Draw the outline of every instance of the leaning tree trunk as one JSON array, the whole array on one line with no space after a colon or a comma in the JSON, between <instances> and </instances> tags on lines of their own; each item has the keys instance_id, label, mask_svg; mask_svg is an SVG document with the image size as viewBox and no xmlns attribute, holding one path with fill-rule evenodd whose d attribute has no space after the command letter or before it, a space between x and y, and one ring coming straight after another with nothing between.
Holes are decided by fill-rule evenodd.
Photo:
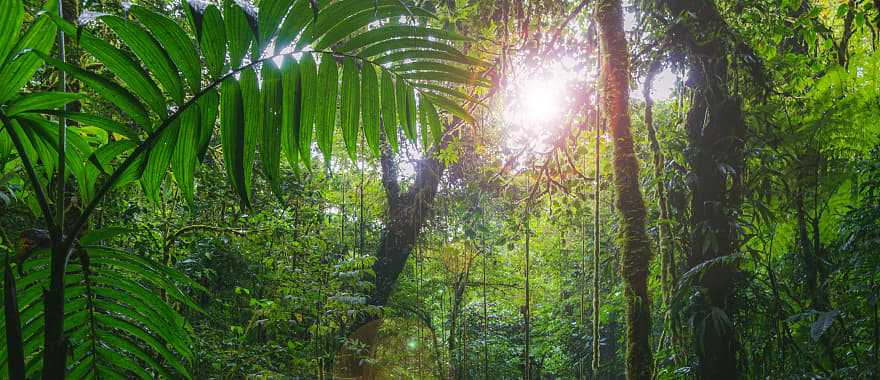
<instances>
[{"instance_id":1,"label":"leaning tree trunk","mask_svg":"<svg viewBox=\"0 0 880 380\"><path fill-rule=\"evenodd\" d=\"M382 234L373 269L375 274L374 289L369 304L376 306L385 306L412 251L421 230L431 212L444 167L438 158L426 158L418 162L416 179L408 191L401 195L397 175L397 166L387 149L381 156L383 186L385 187L388 204L388 218L385 230Z\"/></svg>"},{"instance_id":2,"label":"leaning tree trunk","mask_svg":"<svg viewBox=\"0 0 880 380\"><path fill-rule=\"evenodd\" d=\"M421 231L431 213L444 167L443 163L431 154L417 163L417 174L414 182L406 192L402 194L398 179L397 167L389 147L385 145L381 155L382 181L386 194L388 205L386 225L381 237L374 265L373 291L368 303L373 306L386 306L398 280L413 249ZM381 324L376 316L368 315L357 319L349 329L352 338L359 340L372 350L377 342L376 335ZM353 356L349 356L350 360L346 360L337 367L347 372L345 375L357 378L370 378L371 369Z\"/></svg>"},{"instance_id":3,"label":"leaning tree trunk","mask_svg":"<svg viewBox=\"0 0 880 380\"><path fill-rule=\"evenodd\" d=\"M645 229L645 207L638 181L639 166L635 154L630 128L629 103L629 61L627 43L624 32L622 8L619 0L602 0L597 3L596 14L600 31L600 47L602 54L602 74L601 78L604 110L614 140L613 159L616 205L622 219L621 243L622 253L621 271L624 278L627 309L627 334L626 371L628 379L651 379L652 355L649 344L650 326L650 299L647 287L648 273L651 256L650 242Z\"/></svg>"},{"instance_id":4,"label":"leaning tree trunk","mask_svg":"<svg viewBox=\"0 0 880 380\"><path fill-rule=\"evenodd\" d=\"M685 125L689 147L687 157L691 172L691 245L687 263L692 268L704 263L705 269L695 281L697 296L691 308L691 318L699 331L693 334L698 359L696 374L699 379L734 379L739 377L737 361L737 343L734 326L735 312L734 296L738 271L732 258L738 248L736 216L741 205L744 138L744 124L740 98L731 95L728 68L728 55L733 54L736 48L730 37L731 33L712 0L667 0L666 4L673 15L686 18L671 30L672 40L687 58L690 68L687 85L693 89L694 97Z\"/></svg>"}]
</instances>

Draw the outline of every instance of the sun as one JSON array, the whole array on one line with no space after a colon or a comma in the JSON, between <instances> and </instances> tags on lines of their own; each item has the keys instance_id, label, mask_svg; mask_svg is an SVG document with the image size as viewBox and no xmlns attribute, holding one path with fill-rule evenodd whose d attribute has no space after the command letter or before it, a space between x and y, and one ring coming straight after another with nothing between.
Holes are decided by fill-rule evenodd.
<instances>
[{"instance_id":1,"label":"sun","mask_svg":"<svg viewBox=\"0 0 880 380\"><path fill-rule=\"evenodd\" d=\"M570 88L577 75L564 60L536 67L523 65L518 67L514 67L504 88L503 106L502 115L507 134L515 142L540 145L542 140L561 128L569 112L572 94Z\"/></svg>"},{"instance_id":2,"label":"sun","mask_svg":"<svg viewBox=\"0 0 880 380\"><path fill-rule=\"evenodd\" d=\"M562 97L564 94L564 89L561 83L541 78L532 78L526 81L520 90L523 103L520 105L523 119L527 122L538 125L544 124L560 117L563 110Z\"/></svg>"},{"instance_id":3,"label":"sun","mask_svg":"<svg viewBox=\"0 0 880 380\"><path fill-rule=\"evenodd\" d=\"M505 107L505 118L508 122L529 128L536 128L545 127L550 123L560 120L565 112L566 88L566 83L554 75L537 75L526 79L512 85Z\"/></svg>"}]
</instances>

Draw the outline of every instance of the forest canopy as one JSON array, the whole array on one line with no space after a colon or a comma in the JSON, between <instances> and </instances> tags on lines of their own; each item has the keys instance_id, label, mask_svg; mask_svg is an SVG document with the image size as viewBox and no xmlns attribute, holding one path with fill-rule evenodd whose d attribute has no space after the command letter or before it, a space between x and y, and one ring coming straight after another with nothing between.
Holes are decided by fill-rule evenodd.
<instances>
[{"instance_id":1,"label":"forest canopy","mask_svg":"<svg viewBox=\"0 0 880 380\"><path fill-rule=\"evenodd\" d=\"M759 378L880 379L880 54L880 0L0 0L0 250L3 256L1 379L755 379Z\"/></svg>"}]
</instances>

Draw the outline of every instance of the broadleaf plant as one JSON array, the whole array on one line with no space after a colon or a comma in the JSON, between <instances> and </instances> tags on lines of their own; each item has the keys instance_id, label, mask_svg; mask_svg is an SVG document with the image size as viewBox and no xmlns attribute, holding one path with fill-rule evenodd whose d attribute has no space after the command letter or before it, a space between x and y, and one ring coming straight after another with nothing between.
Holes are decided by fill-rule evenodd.
<instances>
[{"instance_id":1,"label":"broadleaf plant","mask_svg":"<svg viewBox=\"0 0 880 380\"><path fill-rule=\"evenodd\" d=\"M223 0L220 6L200 0L192 0L180 5L190 25L182 25L152 9L134 4L122 15L84 11L76 25L64 19L57 3L51 0L23 32L25 10L22 0L2 0L0 16L0 158L24 171L33 190L30 205L44 217L48 237L43 247L14 264L7 258L4 298L7 346L23 348L2 354L10 377L33 377L41 370L43 378L153 377L188 378L187 366L191 356L188 332L169 300L197 309L178 288L196 285L177 272L127 253L83 242L90 217L110 191L139 180L148 198L158 202L170 168L179 189L191 203L195 194L194 177L217 131L229 182L246 208L251 202L253 173L261 171L277 194L282 156L295 171L301 163L311 168L314 143L329 161L338 123L348 155L354 159L363 140L369 153L377 156L383 139L397 151L401 132L412 144L420 140L424 152L441 140L441 110L464 121L473 120L459 102L470 99L450 86L478 86L488 84L477 71L489 66L465 55L452 44L469 40L457 34L422 26L434 15L404 0L262 0L255 6L243 1ZM113 106L110 117L59 109L81 96L60 91L27 93L23 88L44 62L69 76ZM52 52L58 30L99 64L83 68L66 61L62 50ZM80 213L65 220L66 177L74 177L83 207ZM122 42L120 48L107 42L94 29L96 25ZM80 133L85 127L102 132L96 140ZM17 266L19 281L16 285L12 265ZM78 128L67 127L67 120L78 122ZM259 158L262 170L254 170Z\"/></svg>"}]
</instances>

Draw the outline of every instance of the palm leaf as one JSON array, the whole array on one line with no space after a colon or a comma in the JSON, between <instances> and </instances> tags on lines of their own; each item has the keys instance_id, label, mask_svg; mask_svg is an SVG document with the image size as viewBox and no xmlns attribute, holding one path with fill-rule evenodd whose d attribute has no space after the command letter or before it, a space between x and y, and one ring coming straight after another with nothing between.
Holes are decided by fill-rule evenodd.
<instances>
[{"instance_id":1,"label":"palm leaf","mask_svg":"<svg viewBox=\"0 0 880 380\"><path fill-rule=\"evenodd\" d=\"M419 118L433 141L437 141L438 108L467 121L473 120L459 101L473 102L473 98L455 89L452 85L486 85L470 70L459 65L486 65L464 55L452 44L469 39L445 30L401 23L404 17L432 18L430 13L397 0L345 0L317 2L315 8L310 0L262 1L259 12L245 2L223 0L221 11L217 6L194 0L183 6L193 30L193 35L166 17L140 6L132 7L133 20L104 15L96 17L114 31L145 67L133 62L122 49L108 47L92 40L90 52L111 69L125 86L110 79L54 60L50 63L68 71L117 104L123 113L153 135L148 140L161 142L148 149L134 150L146 154L127 168L125 180L139 178L142 171L146 191L154 200L170 163L179 186L187 199L193 199L193 176L210 143L216 115L220 116L220 143L229 180L245 206L249 203L254 162L259 153L263 173L277 193L282 154L295 169L300 160L309 166L314 141L329 163L338 119L348 156L355 157L361 129L372 154L377 155L383 128L389 145L397 151L399 128L410 141L418 139ZM97 163L82 172L85 180L109 169L113 158L129 150L119 145L89 159ZM288 54L292 42L299 62L283 57L281 70L267 62L277 56L264 57L264 49L274 45L275 54ZM174 137L155 134L145 104L163 119L160 128L174 130ZM170 140L188 147L180 150L166 148ZM44 143L32 143L34 152L48 151ZM118 125L105 124L104 128L124 132ZM165 105L171 103L178 106L166 115ZM187 100L184 81L193 95ZM185 111L190 107L199 108L198 114ZM192 41L199 41L199 52ZM255 108L263 112L244 112Z\"/></svg>"},{"instance_id":2,"label":"palm leaf","mask_svg":"<svg viewBox=\"0 0 880 380\"><path fill-rule=\"evenodd\" d=\"M311 161L311 148L313 136L318 117L318 102L317 93L318 85L317 66L311 53L304 53L300 62L301 92L302 96L300 125L299 134L299 142L300 156L304 164L308 167Z\"/></svg>"},{"instance_id":3,"label":"palm leaf","mask_svg":"<svg viewBox=\"0 0 880 380\"><path fill-rule=\"evenodd\" d=\"M220 131L224 162L227 172L234 189L243 200L247 198L245 183L245 175L243 163L244 159L244 130L245 130L241 89L238 82L233 77L222 82L220 93Z\"/></svg>"},{"instance_id":4,"label":"palm leaf","mask_svg":"<svg viewBox=\"0 0 880 380\"><path fill-rule=\"evenodd\" d=\"M273 62L267 61L262 64L262 75L263 85L260 91L264 113L262 120L260 150L260 160L263 165L263 170L273 190L280 196L280 165L282 145L282 122L282 72ZM295 164L295 160L289 161Z\"/></svg>"},{"instance_id":5,"label":"palm leaf","mask_svg":"<svg viewBox=\"0 0 880 380\"><path fill-rule=\"evenodd\" d=\"M286 57L283 62L281 69L282 73L281 86L282 102L280 111L281 115L281 138L282 148L289 162L293 167L297 164L299 156L299 150L300 130L302 114L302 104L303 100L302 91L302 84L299 66L292 58Z\"/></svg>"},{"instance_id":6,"label":"palm leaf","mask_svg":"<svg viewBox=\"0 0 880 380\"><path fill-rule=\"evenodd\" d=\"M133 5L129 11L149 30L166 51L176 67L180 70L188 83L193 94L198 93L201 88L201 64L192 39L176 22L164 16L137 5Z\"/></svg>"},{"instance_id":7,"label":"palm leaf","mask_svg":"<svg viewBox=\"0 0 880 380\"><path fill-rule=\"evenodd\" d=\"M178 282L185 276L161 265L127 252L89 245L73 256L67 270L66 307L64 329L73 350L69 362L68 378L92 378L101 376L102 368L125 377L152 378L148 373L155 372L166 378L191 378L187 369L193 357L192 342L185 320L175 309L156 295L157 289L163 289L178 297L185 297L179 287L189 285L191 281ZM34 375L42 366L38 345L42 342L43 315L42 292L49 277L49 263L47 251L43 251L23 265L24 275L17 284L18 301L23 324L24 351L29 360L26 371ZM6 364L6 349L0 352L0 363ZM187 298L186 304L193 303Z\"/></svg>"},{"instance_id":8,"label":"palm leaf","mask_svg":"<svg viewBox=\"0 0 880 380\"><path fill-rule=\"evenodd\" d=\"M329 165L333 144L336 122L338 87L338 79L337 64L333 55L324 55L321 59L317 77L316 92L316 127L317 143L325 158L325 164Z\"/></svg>"},{"instance_id":9,"label":"palm leaf","mask_svg":"<svg viewBox=\"0 0 880 380\"><path fill-rule=\"evenodd\" d=\"M359 71L353 59L349 58L345 58L343 63L342 88L341 92L340 113L344 142L349 156L352 160L356 160L360 114L360 84Z\"/></svg>"},{"instance_id":10,"label":"palm leaf","mask_svg":"<svg viewBox=\"0 0 880 380\"><path fill-rule=\"evenodd\" d=\"M380 126L380 113L379 84L375 69L372 65L364 64L362 70L362 86L361 90L362 98L361 104L362 116L361 116L365 140L372 151L374 156L379 156Z\"/></svg>"},{"instance_id":11,"label":"palm leaf","mask_svg":"<svg viewBox=\"0 0 880 380\"><path fill-rule=\"evenodd\" d=\"M381 115L386 137L394 153L398 151L398 127L397 108L397 104L395 98L395 94L396 88L391 74L387 71L382 71L381 86Z\"/></svg>"}]
</instances>

